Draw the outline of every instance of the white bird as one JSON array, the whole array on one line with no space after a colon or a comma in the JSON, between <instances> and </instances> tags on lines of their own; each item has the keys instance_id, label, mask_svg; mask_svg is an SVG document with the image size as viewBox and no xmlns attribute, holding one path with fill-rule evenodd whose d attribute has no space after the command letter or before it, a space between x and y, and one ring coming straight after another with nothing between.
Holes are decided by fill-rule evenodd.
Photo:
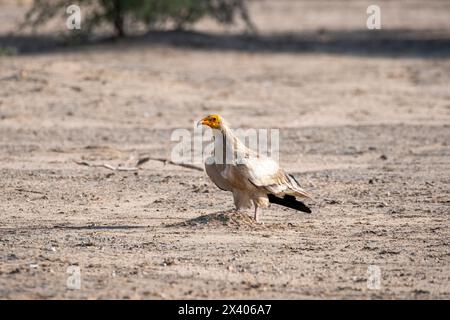
<instances>
[{"instance_id":1,"label":"white bird","mask_svg":"<svg viewBox=\"0 0 450 320\"><path fill-rule=\"evenodd\" d=\"M215 147L213 156L206 159L205 171L218 188L233 193L234 203L237 210L251 208L253 203L255 209L254 214L255 221L259 221L259 215L258 208L267 207L271 202L301 211L310 213L311 211L303 202L297 201L296 197L312 199L311 195L302 188L294 177L284 172L274 160L268 157L261 155L245 146L233 133L223 118L215 114L206 117L199 121L198 125L206 125L213 129Z\"/></svg>"}]
</instances>

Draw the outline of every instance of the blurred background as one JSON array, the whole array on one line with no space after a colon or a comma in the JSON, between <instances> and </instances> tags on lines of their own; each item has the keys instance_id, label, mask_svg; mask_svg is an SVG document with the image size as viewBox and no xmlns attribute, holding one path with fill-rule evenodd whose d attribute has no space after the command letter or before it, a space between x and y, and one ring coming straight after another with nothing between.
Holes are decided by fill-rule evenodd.
<instances>
[{"instance_id":1,"label":"blurred background","mask_svg":"<svg viewBox=\"0 0 450 320\"><path fill-rule=\"evenodd\" d=\"M85 0L73 1L50 0L0 0L0 184L1 246L0 298L283 298L450 298L448 242L450 143L450 0L336 0L330 1L260 0ZM214 214L232 208L230 195L217 189L203 172L169 164L172 146L169 138L175 128L193 128L193 124L209 113L219 113L235 128L280 128L280 163L316 197L311 216L272 207L263 213L264 226L215 221ZM82 265L83 290L66 290L66 269L69 264ZM381 290L367 290L367 265L381 266L383 280ZM74 3L81 8L81 30L68 30L66 8ZM381 30L367 29L369 5L380 6ZM121 166L136 166L142 158L148 160L131 171L112 170ZM182 223L206 214L207 218L187 225Z\"/></svg>"},{"instance_id":2,"label":"blurred background","mask_svg":"<svg viewBox=\"0 0 450 320\"><path fill-rule=\"evenodd\" d=\"M167 121L161 115L196 105L197 113L214 110L232 114L234 109L244 107L256 115L263 124L273 118L268 115L269 105L302 114L302 120L292 118L293 124L366 122L381 121L400 121L404 118L424 119L431 115L417 105L430 103L422 92L407 108L404 100L413 96L396 91L386 102L386 91L380 91L392 81L397 88L401 82L420 84L433 82L437 85L447 83L448 68L446 63L435 65L448 59L450 52L450 2L443 0L422 1L406 0L376 2L381 11L381 30L367 29L369 1L218 0L78 1L81 14L80 29L68 30L66 22L70 15L65 11L72 1L57 0L23 1L0 0L0 55L5 58L1 72L8 80L16 62L23 65L24 73L31 72L52 79L52 69L79 89L70 92L78 102L69 103L74 106L84 100L102 101L112 95L117 106L127 106L120 113L128 112L128 116L110 120L145 122L156 126ZM164 89L154 91L151 97L145 96L155 80ZM382 112L373 112L372 106L397 105ZM77 115L93 103L86 101L77 107ZM42 96L50 98L46 93L47 84L41 84ZM127 72L139 73L138 78L130 77ZM184 126L191 120L181 116ZM165 81L175 81L167 86L161 84ZM426 64L422 69L415 61ZM101 86L89 92L100 81ZM100 88L106 92L99 98ZM124 83L121 76L130 81ZM435 93L432 98L441 99Z\"/></svg>"},{"instance_id":3,"label":"blurred background","mask_svg":"<svg viewBox=\"0 0 450 320\"><path fill-rule=\"evenodd\" d=\"M381 8L382 28L374 33L365 26L368 18L367 8L374 3L362 0L339 1L251 0L152 0L141 1L99 0L83 0L76 2L64 0L1 0L1 31L3 52L24 52L44 49L58 39L60 44L64 44L127 36L134 38L144 35L142 42L153 44L166 41L175 44L220 49L309 52L308 51L383 53L393 54L398 53L420 54L437 53L448 54L449 4L446 0L418 1L411 0L379 1L375 4ZM65 10L73 3L81 9L82 21L80 30L67 30L65 21L70 16ZM176 36L171 33L161 34L157 31L186 31L195 32L197 36L187 32Z\"/></svg>"}]
</instances>

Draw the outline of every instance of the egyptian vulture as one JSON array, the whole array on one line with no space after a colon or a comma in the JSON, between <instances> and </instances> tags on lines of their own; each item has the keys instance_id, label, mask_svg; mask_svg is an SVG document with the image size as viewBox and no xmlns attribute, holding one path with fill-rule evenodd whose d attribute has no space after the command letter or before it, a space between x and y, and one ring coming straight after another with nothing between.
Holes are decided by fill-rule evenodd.
<instances>
[{"instance_id":1,"label":"egyptian vulture","mask_svg":"<svg viewBox=\"0 0 450 320\"><path fill-rule=\"evenodd\" d=\"M232 192L235 206L237 210L251 208L253 203L255 209L254 214L255 221L259 221L259 207L267 207L271 202L308 213L312 211L302 202L298 201L295 197L312 199L311 195L302 188L293 176L284 172L275 161L248 148L235 136L223 118L218 115L214 114L206 117L199 121L197 125L205 125L212 128L214 136L214 155L206 159L205 168L207 174L217 187L223 190Z\"/></svg>"}]
</instances>

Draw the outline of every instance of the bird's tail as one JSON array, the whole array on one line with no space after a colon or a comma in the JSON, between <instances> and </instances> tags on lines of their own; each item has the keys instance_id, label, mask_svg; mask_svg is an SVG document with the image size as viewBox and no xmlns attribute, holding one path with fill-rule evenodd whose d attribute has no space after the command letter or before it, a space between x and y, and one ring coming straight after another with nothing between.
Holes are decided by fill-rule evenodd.
<instances>
[{"instance_id":1,"label":"bird's tail","mask_svg":"<svg viewBox=\"0 0 450 320\"><path fill-rule=\"evenodd\" d=\"M282 198L276 196L272 194L267 194L270 203L274 203L280 205L297 210L302 212L311 213L311 209L308 207L302 202L297 200L294 196L290 195L286 195Z\"/></svg>"},{"instance_id":2,"label":"bird's tail","mask_svg":"<svg viewBox=\"0 0 450 320\"><path fill-rule=\"evenodd\" d=\"M304 190L300 185L293 175L289 174L287 174L285 175L290 184L290 186L295 196L306 198L313 200L314 200L311 194Z\"/></svg>"}]
</instances>

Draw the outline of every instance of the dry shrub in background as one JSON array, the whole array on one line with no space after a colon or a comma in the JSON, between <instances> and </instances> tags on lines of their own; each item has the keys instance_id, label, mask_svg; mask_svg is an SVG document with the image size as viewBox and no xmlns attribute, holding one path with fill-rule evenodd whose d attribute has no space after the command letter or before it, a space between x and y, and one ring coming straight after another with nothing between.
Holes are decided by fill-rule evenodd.
<instances>
[{"instance_id":1,"label":"dry shrub in background","mask_svg":"<svg viewBox=\"0 0 450 320\"><path fill-rule=\"evenodd\" d=\"M146 30L163 29L170 29L181 30L202 18L208 16L223 24L234 24L239 18L243 21L249 30L255 30L250 19L245 0L79 0L75 3L82 8L83 27L80 32L89 35L97 28L106 25L112 27L115 36L121 37L132 31L127 29L128 25L138 24ZM35 29L53 19L66 17L66 8L74 3L73 0L35 0L31 8L27 13L22 27Z\"/></svg>"}]
</instances>

